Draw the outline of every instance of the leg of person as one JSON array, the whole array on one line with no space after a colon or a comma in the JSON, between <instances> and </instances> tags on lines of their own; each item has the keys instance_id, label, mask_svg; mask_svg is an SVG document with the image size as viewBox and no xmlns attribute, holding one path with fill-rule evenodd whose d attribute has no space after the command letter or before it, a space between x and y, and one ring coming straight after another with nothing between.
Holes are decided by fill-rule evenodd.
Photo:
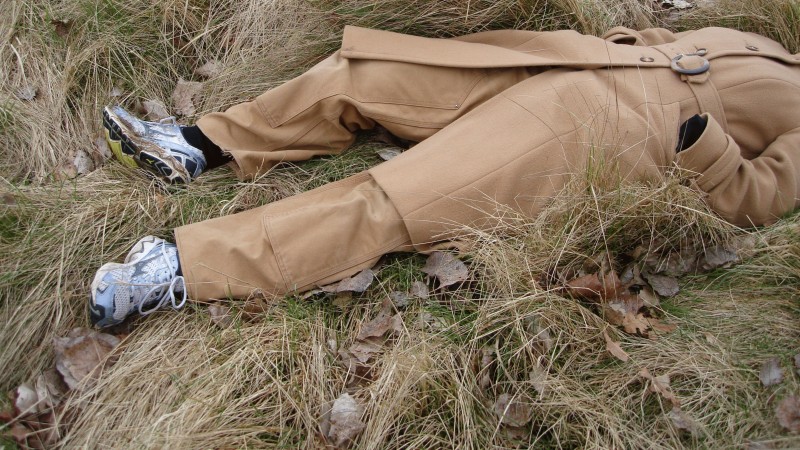
<instances>
[{"instance_id":1,"label":"leg of person","mask_svg":"<svg viewBox=\"0 0 800 450\"><path fill-rule=\"evenodd\" d=\"M373 264L383 253L411 250L428 252L453 242L463 224L491 228L498 203L533 216L576 175L583 176L594 159L609 162L601 168L622 178L657 179L671 162L678 128L667 125L678 121L679 105L659 97L656 91L667 81L651 79L641 80L652 103L642 104L643 93L626 95L620 87L620 104L616 104L613 76L603 71L581 73L563 69L559 74L542 74L541 80L528 79L481 105L405 153L362 174L246 212L189 225L176 230L180 259L192 298L243 297L256 288L276 294L302 290L341 279Z\"/></svg>"},{"instance_id":2,"label":"leg of person","mask_svg":"<svg viewBox=\"0 0 800 450\"><path fill-rule=\"evenodd\" d=\"M137 119L120 107L106 107L103 114L108 141L116 157L131 167L140 166L170 182L187 182L206 170L233 159L237 173L243 178L252 178L282 161L302 161L318 155L336 154L347 148L354 139L354 132L379 124L398 137L415 142L423 140L486 100L535 73L539 69L517 68L483 69L442 67L390 61L364 60L348 60L337 52L298 77L250 101L231 107L227 111L205 115L192 127L180 127L172 121L148 122Z\"/></svg>"},{"instance_id":3,"label":"leg of person","mask_svg":"<svg viewBox=\"0 0 800 450\"><path fill-rule=\"evenodd\" d=\"M122 264L108 263L99 270L92 285L91 320L97 326L115 325L134 312L146 314L164 306L181 307L189 294L194 299L244 298L258 288L269 294L279 295L333 282L371 266L385 253L412 250L403 221L386 196L367 172L286 199L243 212L178 228L175 232L177 246L150 236L139 241Z\"/></svg>"},{"instance_id":4,"label":"leg of person","mask_svg":"<svg viewBox=\"0 0 800 450\"><path fill-rule=\"evenodd\" d=\"M497 220L493 212L498 204L533 216L575 176L584 176L591 164L622 180L660 178L674 156L680 108L677 98L662 98L658 92L670 81L643 76L633 69L618 73L639 78L639 91L617 86L619 76L607 71L554 71L526 80L488 101L402 155L354 177L245 212L189 225L175 230L182 275L190 296L196 299L244 297L257 288L277 295L335 281L373 264L381 255L394 251L431 251L438 242L456 240L461 226L491 227ZM666 91L671 97L689 90L679 84Z\"/></svg>"},{"instance_id":5,"label":"leg of person","mask_svg":"<svg viewBox=\"0 0 800 450\"><path fill-rule=\"evenodd\" d=\"M266 171L278 162L306 160L314 156L336 154L348 147L354 139L354 132L380 125L398 137L415 142L422 141L485 101L536 72L527 68L473 69L441 67L389 61L343 59L338 51L302 75L250 101L232 107L224 112L208 114L196 123L208 138L234 158L237 174L244 178L251 178Z\"/></svg>"}]
</instances>

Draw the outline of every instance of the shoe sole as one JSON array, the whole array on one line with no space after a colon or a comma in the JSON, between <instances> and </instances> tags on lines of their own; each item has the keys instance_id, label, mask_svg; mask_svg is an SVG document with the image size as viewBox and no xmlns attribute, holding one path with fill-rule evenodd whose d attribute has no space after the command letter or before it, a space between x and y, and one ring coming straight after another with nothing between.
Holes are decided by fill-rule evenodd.
<instances>
[{"instance_id":1,"label":"shoe sole","mask_svg":"<svg viewBox=\"0 0 800 450\"><path fill-rule=\"evenodd\" d=\"M187 183L190 178L185 168L167 152L156 145L137 137L135 133L115 114L107 106L103 111L103 125L107 142L116 158L126 166L133 168L140 167L146 170L149 174L154 175L170 183Z\"/></svg>"}]
</instances>

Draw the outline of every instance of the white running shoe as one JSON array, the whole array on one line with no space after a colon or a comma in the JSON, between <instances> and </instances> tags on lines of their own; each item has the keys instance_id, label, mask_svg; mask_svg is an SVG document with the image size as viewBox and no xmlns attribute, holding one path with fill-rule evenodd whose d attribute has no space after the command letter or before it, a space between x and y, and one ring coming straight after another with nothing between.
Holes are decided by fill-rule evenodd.
<instances>
[{"instance_id":1,"label":"white running shoe","mask_svg":"<svg viewBox=\"0 0 800 450\"><path fill-rule=\"evenodd\" d=\"M123 263L108 263L102 266L95 275L91 288L90 314L92 324L101 327L116 325L135 312L145 316L168 304L175 309L181 308L186 303L187 293L183 276L177 275L179 264L176 246L154 236L146 236L135 244Z\"/></svg>"},{"instance_id":2,"label":"white running shoe","mask_svg":"<svg viewBox=\"0 0 800 450\"><path fill-rule=\"evenodd\" d=\"M140 167L170 183L187 183L201 174L208 164L201 150L189 144L185 139L173 116L158 122L149 122L138 119L119 106L108 106L103 109L103 123L106 138L113 153L119 161L130 167Z\"/></svg>"}]
</instances>

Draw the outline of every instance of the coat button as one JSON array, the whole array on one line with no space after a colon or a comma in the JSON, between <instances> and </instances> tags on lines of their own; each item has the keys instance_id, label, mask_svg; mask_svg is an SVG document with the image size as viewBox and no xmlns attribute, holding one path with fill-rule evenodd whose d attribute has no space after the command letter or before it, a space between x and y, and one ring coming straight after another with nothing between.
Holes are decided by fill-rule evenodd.
<instances>
[{"instance_id":1,"label":"coat button","mask_svg":"<svg viewBox=\"0 0 800 450\"><path fill-rule=\"evenodd\" d=\"M650 57L642 57L641 56L640 61L645 62L654 62L654 58Z\"/></svg>"},{"instance_id":2,"label":"coat button","mask_svg":"<svg viewBox=\"0 0 800 450\"><path fill-rule=\"evenodd\" d=\"M758 51L759 49L758 47L751 45L747 45L745 48L752 51Z\"/></svg>"}]
</instances>

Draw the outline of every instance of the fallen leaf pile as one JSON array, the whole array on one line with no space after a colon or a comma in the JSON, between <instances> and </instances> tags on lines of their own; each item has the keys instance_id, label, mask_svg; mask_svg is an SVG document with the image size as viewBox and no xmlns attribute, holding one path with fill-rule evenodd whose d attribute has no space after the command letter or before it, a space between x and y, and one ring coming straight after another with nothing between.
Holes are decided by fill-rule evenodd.
<instances>
[{"instance_id":1,"label":"fallen leaf pile","mask_svg":"<svg viewBox=\"0 0 800 450\"><path fill-rule=\"evenodd\" d=\"M781 400L775 408L775 413L778 423L789 432L797 434L800 433L800 395L794 394L786 397ZM781 366L781 360L777 357L773 357L768 359L762 363L759 373L759 379L765 388L778 385L782 383L784 379L784 372ZM800 375L800 354L794 356L793 361L796 370Z\"/></svg>"},{"instance_id":2,"label":"fallen leaf pile","mask_svg":"<svg viewBox=\"0 0 800 450\"><path fill-rule=\"evenodd\" d=\"M659 333L673 331L676 326L663 323L657 316L661 298L668 298L677 295L680 289L677 277L690 273L705 272L734 265L740 260L737 249L746 249L755 245L755 241L749 237L738 239L732 246L718 245L707 249L699 255L688 246L682 252L672 252L665 255L650 252L642 245L625 257L631 260L619 273L606 253L587 260L581 269L567 274L556 274L556 278L568 294L596 305L599 313L611 324L619 327L626 333L654 339Z\"/></svg>"},{"instance_id":3,"label":"fallen leaf pile","mask_svg":"<svg viewBox=\"0 0 800 450\"><path fill-rule=\"evenodd\" d=\"M21 385L11 393L14 409L0 413L0 420L8 425L7 433L21 446L35 448L47 448L52 446L60 439L59 431L69 420L69 411L64 410L64 400L73 392L80 392L98 379L103 369L108 367L115 362L113 352L120 342L117 337L85 328L75 328L65 337L55 338L53 342L55 357L55 368L47 370L40 374L32 381Z\"/></svg>"},{"instance_id":4,"label":"fallen leaf pile","mask_svg":"<svg viewBox=\"0 0 800 450\"><path fill-rule=\"evenodd\" d=\"M376 317L363 325L353 344L347 349L339 349L338 355L341 362L348 372L348 385L353 386L365 381L370 381L374 373L374 366L375 358L381 354L388 339L394 335L403 332L403 322L400 313L393 314L393 305L391 301L387 300L382 303L382 308Z\"/></svg>"},{"instance_id":5,"label":"fallen leaf pile","mask_svg":"<svg viewBox=\"0 0 800 450\"><path fill-rule=\"evenodd\" d=\"M655 394L670 403L671 408L667 416L676 428L692 435L696 435L700 432L700 428L696 421L681 409L681 403L679 399L672 390L670 383L670 378L668 374L664 374L657 376L653 376L647 368L642 368L637 375L647 382L647 393L651 394Z\"/></svg>"}]
</instances>

